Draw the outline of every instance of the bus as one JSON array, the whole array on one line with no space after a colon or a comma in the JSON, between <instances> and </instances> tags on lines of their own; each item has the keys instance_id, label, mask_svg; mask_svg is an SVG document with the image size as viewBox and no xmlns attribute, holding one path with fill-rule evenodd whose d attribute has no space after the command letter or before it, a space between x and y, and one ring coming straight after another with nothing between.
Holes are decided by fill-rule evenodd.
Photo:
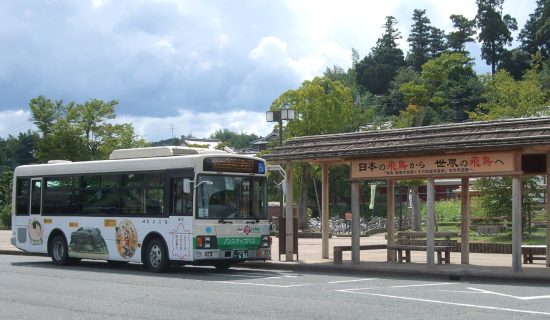
<instances>
[{"instance_id":1,"label":"bus","mask_svg":"<svg viewBox=\"0 0 550 320\"><path fill-rule=\"evenodd\" d=\"M221 270L229 269L235 263L250 260L268 260L272 257L267 208L267 171L265 159L233 154L222 151L173 146L115 150L108 160L73 162L58 159L44 164L18 166L14 171L12 203L12 244L23 251L48 254L55 265L64 265L78 262L82 259L106 260L113 263L132 262L144 263L152 272L167 272L172 265L211 265Z\"/></svg>"}]
</instances>

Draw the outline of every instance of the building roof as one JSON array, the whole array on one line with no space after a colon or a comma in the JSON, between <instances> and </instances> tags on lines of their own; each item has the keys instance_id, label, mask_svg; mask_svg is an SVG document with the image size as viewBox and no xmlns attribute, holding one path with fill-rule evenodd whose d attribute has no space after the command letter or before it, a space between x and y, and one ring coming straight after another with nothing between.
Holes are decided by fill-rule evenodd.
<instances>
[{"instance_id":1,"label":"building roof","mask_svg":"<svg viewBox=\"0 0 550 320\"><path fill-rule=\"evenodd\" d=\"M299 137L288 140L282 147L275 147L273 153L264 156L267 160L276 161L305 161L309 162L350 160L360 158L376 158L392 156L407 156L449 153L463 153L479 151L494 151L521 150L525 153L543 153L550 152L550 116L541 118L527 118L477 122L460 123L410 128L323 135Z\"/></svg>"},{"instance_id":2,"label":"building roof","mask_svg":"<svg viewBox=\"0 0 550 320\"><path fill-rule=\"evenodd\" d=\"M267 144L272 141L278 139L278 133L274 131L263 137L251 142L252 145Z\"/></svg>"}]
</instances>

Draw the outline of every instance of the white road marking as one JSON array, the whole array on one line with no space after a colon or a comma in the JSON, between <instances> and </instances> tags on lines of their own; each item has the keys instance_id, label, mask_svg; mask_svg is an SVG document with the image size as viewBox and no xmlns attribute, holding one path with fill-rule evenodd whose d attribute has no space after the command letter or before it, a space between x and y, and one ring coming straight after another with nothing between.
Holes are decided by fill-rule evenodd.
<instances>
[{"instance_id":1,"label":"white road marking","mask_svg":"<svg viewBox=\"0 0 550 320\"><path fill-rule=\"evenodd\" d=\"M533 296L523 297L510 295L508 294L500 293L492 291L468 287L467 289L475 291L479 293L488 294L512 298L520 300L527 300L546 299L550 299L550 295L537 296Z\"/></svg>"},{"instance_id":2,"label":"white road marking","mask_svg":"<svg viewBox=\"0 0 550 320\"><path fill-rule=\"evenodd\" d=\"M259 274L254 275L244 274L223 274L223 276L235 277L248 278L267 279L272 279L291 278L296 278L299 276L295 275L290 275L276 276L266 277L264 274L263 276ZM218 275L220 274L215 274Z\"/></svg>"},{"instance_id":3,"label":"white road marking","mask_svg":"<svg viewBox=\"0 0 550 320\"><path fill-rule=\"evenodd\" d=\"M381 294L365 292L357 292L350 290L336 290L336 291L355 294L360 294L372 296L376 296L397 299L423 302L448 305L466 307L493 310L510 312L531 314L544 315L550 315L550 312L543 312L537 311L506 308L479 305L460 303L442 301L436 300L415 298Z\"/></svg>"},{"instance_id":4,"label":"white road marking","mask_svg":"<svg viewBox=\"0 0 550 320\"><path fill-rule=\"evenodd\" d=\"M286 285L277 285L271 284L255 283L247 282L227 281L216 281L219 283L231 284L244 285L263 286L267 287L286 288L296 287L307 286L311 284L306 284Z\"/></svg>"},{"instance_id":5,"label":"white road marking","mask_svg":"<svg viewBox=\"0 0 550 320\"><path fill-rule=\"evenodd\" d=\"M410 285L392 286L389 288L402 288L417 287L434 286L450 285L454 285L457 283L430 283L426 284Z\"/></svg>"},{"instance_id":6,"label":"white road marking","mask_svg":"<svg viewBox=\"0 0 550 320\"><path fill-rule=\"evenodd\" d=\"M426 283L428 284L408 285L393 286L379 287L371 287L359 288L347 289L337 290L340 291L356 291L367 290L378 289L399 288L404 288L421 287L434 286L451 285L455 285L458 283Z\"/></svg>"},{"instance_id":7,"label":"white road marking","mask_svg":"<svg viewBox=\"0 0 550 320\"><path fill-rule=\"evenodd\" d=\"M327 282L330 284L347 283L352 282L369 281L373 280L377 280L377 278L366 278L362 279L346 280L339 281L337 281Z\"/></svg>"}]
</instances>

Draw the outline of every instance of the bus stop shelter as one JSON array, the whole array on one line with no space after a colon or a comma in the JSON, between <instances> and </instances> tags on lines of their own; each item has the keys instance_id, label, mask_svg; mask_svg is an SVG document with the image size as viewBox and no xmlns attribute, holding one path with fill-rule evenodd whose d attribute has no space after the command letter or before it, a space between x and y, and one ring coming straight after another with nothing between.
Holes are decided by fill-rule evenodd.
<instances>
[{"instance_id":1,"label":"bus stop shelter","mask_svg":"<svg viewBox=\"0 0 550 320\"><path fill-rule=\"evenodd\" d=\"M300 137L289 140L282 146L274 148L274 152L265 156L267 160L286 165L287 196L286 209L287 224L292 221L293 185L293 164L305 162L322 167L322 258L329 258L329 236L329 179L328 166L350 165L352 223L352 263L360 264L360 212L359 200L360 180L385 180L387 185L387 245L395 245L394 202L394 187L397 180L427 179L427 267L434 266L434 205L435 199L434 180L444 178L460 178L462 183L461 192L461 264L469 264L469 232L470 226L469 179L475 177L512 177L512 270L518 272L522 270L522 198L521 177L525 175L546 175L547 248L550 247L550 203L549 198L550 188L550 117L539 118L515 119L442 125ZM293 261L293 226L286 225L286 261ZM395 257L393 250L388 250L387 261L393 261ZM546 265L550 268L550 250L546 250Z\"/></svg>"}]
</instances>

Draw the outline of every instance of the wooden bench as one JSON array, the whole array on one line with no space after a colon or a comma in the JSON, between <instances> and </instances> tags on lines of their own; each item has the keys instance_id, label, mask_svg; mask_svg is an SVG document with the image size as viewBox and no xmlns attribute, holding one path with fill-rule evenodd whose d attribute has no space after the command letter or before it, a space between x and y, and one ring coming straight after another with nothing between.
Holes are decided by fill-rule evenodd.
<instances>
[{"instance_id":1,"label":"wooden bench","mask_svg":"<svg viewBox=\"0 0 550 320\"><path fill-rule=\"evenodd\" d=\"M343 251L351 251L352 249L351 245L349 246L334 246L333 250L334 254L334 264L342 264L342 255ZM387 245L385 244L380 244L376 245L360 245L360 250L372 250L383 249L387 249Z\"/></svg>"},{"instance_id":2,"label":"wooden bench","mask_svg":"<svg viewBox=\"0 0 550 320\"><path fill-rule=\"evenodd\" d=\"M395 250L397 251L397 260L399 263L406 262L411 262L411 251L427 251L427 234L424 232L400 232L397 236L396 244L388 246L388 249ZM437 254L437 260L438 264L447 263L445 264L450 264L450 252L457 247L457 240L450 239L453 237L457 237L459 233L443 232L434 232L434 250Z\"/></svg>"},{"instance_id":3,"label":"wooden bench","mask_svg":"<svg viewBox=\"0 0 550 320\"><path fill-rule=\"evenodd\" d=\"M534 259L535 260L546 260L546 245L522 245L521 247L523 258L523 263L526 264L533 264Z\"/></svg>"}]
</instances>

